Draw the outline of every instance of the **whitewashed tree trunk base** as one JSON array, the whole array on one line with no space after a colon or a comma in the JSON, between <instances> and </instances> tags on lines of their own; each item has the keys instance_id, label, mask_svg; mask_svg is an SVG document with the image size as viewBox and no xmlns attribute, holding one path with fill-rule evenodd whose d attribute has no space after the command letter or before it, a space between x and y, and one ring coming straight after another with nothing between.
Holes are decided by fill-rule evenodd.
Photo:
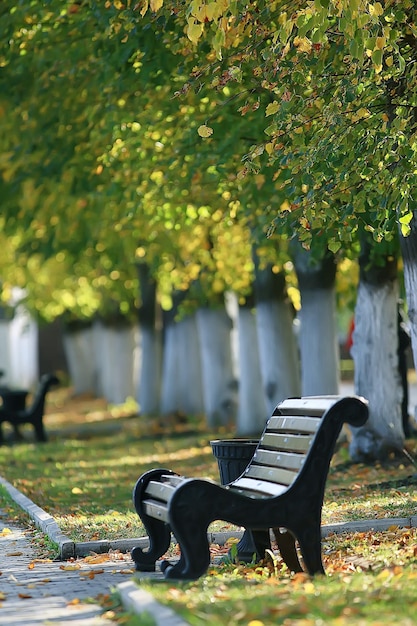
<instances>
[{"instance_id":1,"label":"whitewashed tree trunk base","mask_svg":"<svg viewBox=\"0 0 417 626\"><path fill-rule=\"evenodd\" d=\"M96 362L96 385L97 395L105 398L110 404L122 404L129 398L135 398L135 382L137 375L135 370L138 360L137 356L138 344L138 330L136 326L110 326L96 320L93 326L94 348L94 354Z\"/></svg>"},{"instance_id":2,"label":"whitewashed tree trunk base","mask_svg":"<svg viewBox=\"0 0 417 626\"><path fill-rule=\"evenodd\" d=\"M142 326L141 331L141 351L139 383L136 399L138 403L140 414L151 416L158 415L160 410L161 379L162 357L161 333L155 329L148 326Z\"/></svg>"},{"instance_id":3,"label":"whitewashed tree trunk base","mask_svg":"<svg viewBox=\"0 0 417 626\"><path fill-rule=\"evenodd\" d=\"M299 341L301 361L301 387L302 395L328 395L337 394L339 389L340 372L336 322L335 289L307 289L302 291L302 305L300 313L300 322Z\"/></svg>"},{"instance_id":4,"label":"whitewashed tree trunk base","mask_svg":"<svg viewBox=\"0 0 417 626\"><path fill-rule=\"evenodd\" d=\"M249 436L253 435L260 436L270 415L270 411L266 405L261 376L258 351L256 321L256 313L248 308L239 306L238 324L239 360L240 368L237 425L236 430L238 436Z\"/></svg>"},{"instance_id":5,"label":"whitewashed tree trunk base","mask_svg":"<svg viewBox=\"0 0 417 626\"><path fill-rule=\"evenodd\" d=\"M203 415L204 407L202 387L199 343L195 316L191 315L178 322L172 322L166 325L163 350L163 366L161 400L161 415L174 415L178 413L188 415Z\"/></svg>"},{"instance_id":6,"label":"whitewashed tree trunk base","mask_svg":"<svg viewBox=\"0 0 417 626\"><path fill-rule=\"evenodd\" d=\"M64 349L68 366L69 375L73 389L74 395L80 395L86 393L95 393L96 384L95 383L95 367L93 347L93 336L91 327L79 329L78 330L64 331L63 336L63 341Z\"/></svg>"},{"instance_id":7,"label":"whitewashed tree trunk base","mask_svg":"<svg viewBox=\"0 0 417 626\"><path fill-rule=\"evenodd\" d=\"M293 330L293 319L288 304L283 300L260 301L256 306L257 335L262 382L266 400L267 409L270 414L278 403L287 398L299 396L301 391L300 380L300 371L298 349L296 340Z\"/></svg>"},{"instance_id":8,"label":"whitewashed tree trunk base","mask_svg":"<svg viewBox=\"0 0 417 626\"><path fill-rule=\"evenodd\" d=\"M213 309L203 308L196 312L201 355L204 403L207 422L209 426L224 425L236 421L237 405L237 383L233 369L231 342L232 323L225 309Z\"/></svg>"},{"instance_id":9,"label":"whitewashed tree trunk base","mask_svg":"<svg viewBox=\"0 0 417 626\"><path fill-rule=\"evenodd\" d=\"M355 325L352 350L355 372L354 377L355 393L369 399L369 419L363 427L352 430L352 440L350 446L350 454L353 461L366 461L384 458L387 452L394 449L401 451L404 441L400 406L402 398L402 390L398 367L398 329L397 325L398 285L396 281L380 286L374 286L362 281L359 285L355 315Z\"/></svg>"}]
</instances>

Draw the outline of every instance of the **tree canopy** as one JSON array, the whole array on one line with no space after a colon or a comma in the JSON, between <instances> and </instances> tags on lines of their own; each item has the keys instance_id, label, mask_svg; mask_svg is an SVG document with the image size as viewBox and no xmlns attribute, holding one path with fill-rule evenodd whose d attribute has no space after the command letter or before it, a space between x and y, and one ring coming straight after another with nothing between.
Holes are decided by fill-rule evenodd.
<instances>
[{"instance_id":1,"label":"tree canopy","mask_svg":"<svg viewBox=\"0 0 417 626\"><path fill-rule=\"evenodd\" d=\"M306 2L166 1L96 1L2 2L0 20L4 35L0 58L0 161L3 232L9 255L20 269L12 276L3 269L3 282L25 284L31 272L48 271L54 305L48 316L67 310L88 315L111 298L127 313L136 297L135 260L148 262L167 294L202 277L214 292L248 289L252 276L251 245L276 248L275 238L292 238L296 232L307 248L313 243L341 253L355 246L361 232L367 229L380 244L395 239L398 220L407 235L413 208L412 191L416 181L416 11L412 2L324 0ZM74 273L70 285L62 278L64 268Z\"/></svg>"}]
</instances>

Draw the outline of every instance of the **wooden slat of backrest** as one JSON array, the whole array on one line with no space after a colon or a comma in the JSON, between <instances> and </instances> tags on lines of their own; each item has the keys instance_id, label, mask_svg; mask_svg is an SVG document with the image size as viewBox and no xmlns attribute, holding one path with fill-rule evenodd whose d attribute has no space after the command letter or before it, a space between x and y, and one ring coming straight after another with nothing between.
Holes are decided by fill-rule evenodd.
<instances>
[{"instance_id":1,"label":"wooden slat of backrest","mask_svg":"<svg viewBox=\"0 0 417 626\"><path fill-rule=\"evenodd\" d=\"M259 479L276 483L286 486L289 486L295 479L298 473L293 471L282 468L251 464L249 468L245 471L244 478L252 478Z\"/></svg>"},{"instance_id":2,"label":"wooden slat of backrest","mask_svg":"<svg viewBox=\"0 0 417 626\"><path fill-rule=\"evenodd\" d=\"M306 453L310 446L312 440L312 436L304 435L282 434L278 434L266 432L263 436L260 443L260 447L270 449L292 452Z\"/></svg>"},{"instance_id":3,"label":"wooden slat of backrest","mask_svg":"<svg viewBox=\"0 0 417 626\"><path fill-rule=\"evenodd\" d=\"M155 500L148 499L150 500L143 500L142 505L144 510L147 515L154 518L159 519L165 522L169 522L168 508L162 503Z\"/></svg>"},{"instance_id":4,"label":"wooden slat of backrest","mask_svg":"<svg viewBox=\"0 0 417 626\"><path fill-rule=\"evenodd\" d=\"M261 497L281 495L287 488L287 486L262 480L243 477L233 482L231 486L228 489L254 497Z\"/></svg>"},{"instance_id":5,"label":"wooden slat of backrest","mask_svg":"<svg viewBox=\"0 0 417 626\"><path fill-rule=\"evenodd\" d=\"M165 482L150 481L145 489L145 494L161 501L167 503L175 490L176 486Z\"/></svg>"},{"instance_id":6,"label":"wooden slat of backrest","mask_svg":"<svg viewBox=\"0 0 417 626\"><path fill-rule=\"evenodd\" d=\"M303 454L269 450L265 450L261 448L258 448L254 456L251 464L258 464L286 468L295 471L299 471L304 463L305 455Z\"/></svg>"},{"instance_id":7,"label":"wooden slat of backrest","mask_svg":"<svg viewBox=\"0 0 417 626\"><path fill-rule=\"evenodd\" d=\"M165 474L161 475L160 480L161 482L168 483L174 486L178 485L179 484L185 480L185 478L186 477L175 474Z\"/></svg>"},{"instance_id":8,"label":"wooden slat of backrest","mask_svg":"<svg viewBox=\"0 0 417 626\"><path fill-rule=\"evenodd\" d=\"M321 417L324 413L326 411L342 397L340 396L311 396L304 398L300 398L288 399L279 404L277 408L281 414L293 414L313 416L317 416Z\"/></svg>"},{"instance_id":9,"label":"wooden slat of backrest","mask_svg":"<svg viewBox=\"0 0 417 626\"><path fill-rule=\"evenodd\" d=\"M287 416L272 416L269 420L267 426L267 431L281 432L297 434L297 433L304 434L310 434L315 433L321 421L321 419L317 417L286 415Z\"/></svg>"}]
</instances>

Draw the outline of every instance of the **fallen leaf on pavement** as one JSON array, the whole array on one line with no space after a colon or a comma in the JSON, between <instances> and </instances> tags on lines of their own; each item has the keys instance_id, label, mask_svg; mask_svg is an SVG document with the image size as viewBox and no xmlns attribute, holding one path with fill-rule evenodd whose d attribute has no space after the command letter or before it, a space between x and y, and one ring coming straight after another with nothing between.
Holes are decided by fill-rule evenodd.
<instances>
[{"instance_id":1,"label":"fallen leaf on pavement","mask_svg":"<svg viewBox=\"0 0 417 626\"><path fill-rule=\"evenodd\" d=\"M100 555L88 556L84 558L84 562L91 564L97 564L109 561L110 559L109 555L107 554L102 554L104 555Z\"/></svg>"}]
</instances>

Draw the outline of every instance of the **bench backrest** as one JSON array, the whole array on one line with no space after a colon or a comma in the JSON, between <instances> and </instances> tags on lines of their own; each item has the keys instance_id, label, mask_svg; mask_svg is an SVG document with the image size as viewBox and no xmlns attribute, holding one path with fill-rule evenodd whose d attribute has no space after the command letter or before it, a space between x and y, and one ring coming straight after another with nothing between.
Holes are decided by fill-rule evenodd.
<instances>
[{"instance_id":1,"label":"bench backrest","mask_svg":"<svg viewBox=\"0 0 417 626\"><path fill-rule=\"evenodd\" d=\"M315 397L288 399L278 405L272 416L268 421L253 458L244 472L239 478L228 486L232 489L251 497L268 497L281 495L294 483L314 446L317 431L322 426L324 414L342 398L339 396L319 396ZM333 444L328 452L329 462L333 451ZM340 432L340 426L336 435Z\"/></svg>"}]
</instances>

